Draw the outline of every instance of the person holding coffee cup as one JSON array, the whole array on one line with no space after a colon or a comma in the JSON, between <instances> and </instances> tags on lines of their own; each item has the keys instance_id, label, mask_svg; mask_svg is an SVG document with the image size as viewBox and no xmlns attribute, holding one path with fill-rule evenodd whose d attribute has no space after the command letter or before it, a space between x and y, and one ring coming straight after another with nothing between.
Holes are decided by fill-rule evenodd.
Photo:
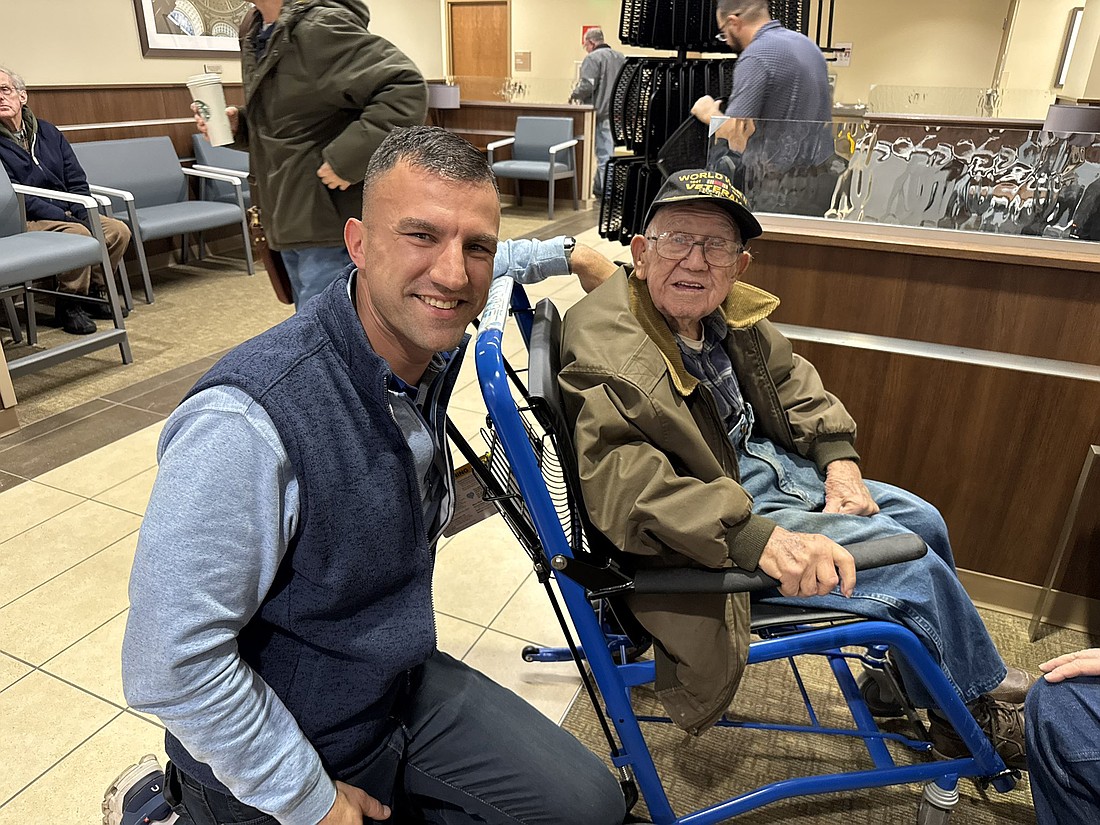
<instances>
[{"instance_id":1,"label":"person holding coffee cup","mask_svg":"<svg viewBox=\"0 0 1100 825\"><path fill-rule=\"evenodd\" d=\"M257 0L241 26L242 71L245 105L225 108L235 147L249 151L253 203L259 206L269 248L280 252L287 268L298 309L340 275L352 263L342 242L345 221L359 216L363 177L373 152L394 127L423 124L427 109L427 86L414 63L391 43L369 31L370 12L360 0ZM208 134L208 124L196 105L191 106L201 133Z\"/></svg>"}]
</instances>

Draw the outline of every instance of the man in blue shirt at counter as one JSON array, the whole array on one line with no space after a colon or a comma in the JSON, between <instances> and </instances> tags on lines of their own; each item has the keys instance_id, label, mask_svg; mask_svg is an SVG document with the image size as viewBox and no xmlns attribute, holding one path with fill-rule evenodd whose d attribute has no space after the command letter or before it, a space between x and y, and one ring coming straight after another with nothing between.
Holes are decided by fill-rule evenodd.
<instances>
[{"instance_id":1,"label":"man in blue shirt at counter","mask_svg":"<svg viewBox=\"0 0 1100 825\"><path fill-rule=\"evenodd\" d=\"M441 128L413 127L395 130L375 152L365 177L363 221L349 219L344 235L354 267L289 320L236 348L201 379L167 422L159 446L159 472L142 528L130 584L131 609L123 652L124 687L131 706L160 717L167 729L166 797L184 822L361 825L364 819L450 823L613 825L622 822L626 808L616 780L594 755L523 700L437 648L431 588L436 541L454 511L453 473L444 434L445 409L462 361L465 328L484 306L498 245L499 199L493 175L477 149ZM522 273L524 257L544 255L538 244L505 250L499 269ZM533 276L568 270L560 242Z\"/></svg>"},{"instance_id":2,"label":"man in blue shirt at counter","mask_svg":"<svg viewBox=\"0 0 1100 825\"><path fill-rule=\"evenodd\" d=\"M691 114L705 123L722 114L730 118L716 133L729 144L728 167L723 169L751 199L754 210L823 215L832 192L829 185L814 185L816 197L792 190L792 171L813 169L827 163L833 156L831 134L823 125L832 120L832 102L825 60L819 47L803 34L786 29L779 21L771 19L767 0L718 0L716 14L720 35L737 56L732 91L724 112L718 100L706 95L695 102ZM834 185L836 174L830 174Z\"/></svg>"}]
</instances>

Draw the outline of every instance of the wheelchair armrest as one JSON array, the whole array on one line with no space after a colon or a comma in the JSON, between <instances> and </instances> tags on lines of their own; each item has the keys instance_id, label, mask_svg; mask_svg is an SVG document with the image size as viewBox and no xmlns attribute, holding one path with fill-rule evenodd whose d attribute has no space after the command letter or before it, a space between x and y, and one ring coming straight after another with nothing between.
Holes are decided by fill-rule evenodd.
<instances>
[{"instance_id":1,"label":"wheelchair armrest","mask_svg":"<svg viewBox=\"0 0 1100 825\"><path fill-rule=\"evenodd\" d=\"M654 570L637 570L634 575L633 592L642 594L709 593L754 592L778 587L778 582L760 571L747 571L736 568L713 570L698 568L673 568ZM923 540L915 534L904 534L852 544L846 548L854 556L856 571L919 559L926 554L927 548Z\"/></svg>"}]
</instances>

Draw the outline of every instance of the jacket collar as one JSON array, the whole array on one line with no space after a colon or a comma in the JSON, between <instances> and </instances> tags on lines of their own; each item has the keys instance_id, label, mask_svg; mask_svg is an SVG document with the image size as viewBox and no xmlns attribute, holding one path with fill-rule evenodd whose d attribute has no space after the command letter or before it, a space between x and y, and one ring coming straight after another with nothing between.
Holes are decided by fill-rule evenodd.
<instances>
[{"instance_id":1,"label":"jacket collar","mask_svg":"<svg viewBox=\"0 0 1100 825\"><path fill-rule=\"evenodd\" d=\"M645 333L656 345L667 364L674 383L682 396L689 396L701 382L687 371L674 336L666 321L654 305L646 283L631 274L628 281L630 310L637 320ZM737 282L719 309L730 330L747 329L770 315L780 303L778 298L763 290L748 284Z\"/></svg>"},{"instance_id":2,"label":"jacket collar","mask_svg":"<svg viewBox=\"0 0 1100 825\"><path fill-rule=\"evenodd\" d=\"M37 120L28 106L24 105L22 108L23 131L26 137L28 145L33 145L34 137L38 128ZM22 148L22 144L16 138L14 133L6 127L0 124L0 136L10 140Z\"/></svg>"}]
</instances>

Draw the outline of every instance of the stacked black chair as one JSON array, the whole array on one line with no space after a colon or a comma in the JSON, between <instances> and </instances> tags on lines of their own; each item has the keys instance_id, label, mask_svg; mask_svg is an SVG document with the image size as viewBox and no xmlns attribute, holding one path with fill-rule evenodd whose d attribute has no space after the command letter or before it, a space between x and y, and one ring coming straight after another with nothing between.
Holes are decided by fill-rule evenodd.
<instances>
[{"instance_id":1,"label":"stacked black chair","mask_svg":"<svg viewBox=\"0 0 1100 825\"><path fill-rule=\"evenodd\" d=\"M628 57L616 81L611 112L612 132L617 145L626 146L634 155L613 157L606 166L599 230L602 237L625 242L641 230L644 217L665 176L681 169L706 164L707 127L689 121L691 105L705 94L719 99L730 95L735 59L686 58L687 52L729 53L729 49L717 39L716 0L622 0L619 36L622 43L635 47L676 50L677 58ZM771 16L788 28L807 34L810 22L805 0L770 0Z\"/></svg>"},{"instance_id":2,"label":"stacked black chair","mask_svg":"<svg viewBox=\"0 0 1100 825\"><path fill-rule=\"evenodd\" d=\"M606 168L599 229L602 237L626 242L639 231L647 209L669 170L657 167L658 154L689 115L692 104L701 96L725 97L732 86L733 60L687 59L687 52L730 52L717 38L716 0L622 0L619 40L630 46L676 50L677 58L628 57L616 82L611 112L612 132L617 145L627 146L634 156L612 158Z\"/></svg>"}]
</instances>

